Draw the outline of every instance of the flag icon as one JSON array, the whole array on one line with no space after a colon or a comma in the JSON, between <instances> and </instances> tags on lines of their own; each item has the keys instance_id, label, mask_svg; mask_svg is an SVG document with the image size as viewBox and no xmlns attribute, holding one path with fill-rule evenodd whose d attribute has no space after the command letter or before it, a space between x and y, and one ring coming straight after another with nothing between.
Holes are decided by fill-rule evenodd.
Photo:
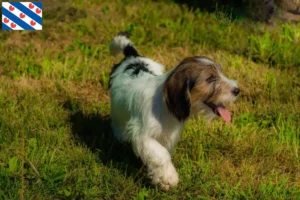
<instances>
[{"instance_id":1,"label":"flag icon","mask_svg":"<svg viewBox=\"0 0 300 200\"><path fill-rule=\"evenodd\" d=\"M2 2L2 30L42 30L42 2Z\"/></svg>"}]
</instances>

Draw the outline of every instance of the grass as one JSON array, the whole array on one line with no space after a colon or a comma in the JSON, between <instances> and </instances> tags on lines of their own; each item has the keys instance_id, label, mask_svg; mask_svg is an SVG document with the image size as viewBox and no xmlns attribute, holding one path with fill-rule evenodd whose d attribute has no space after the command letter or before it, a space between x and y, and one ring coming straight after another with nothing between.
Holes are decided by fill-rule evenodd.
<instances>
[{"instance_id":1,"label":"grass","mask_svg":"<svg viewBox=\"0 0 300 200\"><path fill-rule=\"evenodd\" d=\"M221 13L209 13L193 10L170 1L105 0L101 1L44 1L43 5L43 31L30 32L26 31L0 31L0 199L200 199L298 199L300 195L299 150L300 144L300 71L299 67L300 43L300 24L278 23L273 26L246 20L237 21ZM132 32L132 39L140 53L166 65L168 70L177 65L182 58L193 55L204 55L214 58L223 65L224 73L233 79L237 79L242 90L240 98L231 109L234 113L232 125L225 125L220 119L210 123L206 122L200 117L189 121L182 135L182 139L177 147L173 160L180 177L180 185L167 193L161 192L157 188L150 185L141 163L133 154L129 145L119 143L112 138L109 123L108 75L112 65L122 59L109 57L108 44L116 33L124 30Z\"/></svg>"}]
</instances>

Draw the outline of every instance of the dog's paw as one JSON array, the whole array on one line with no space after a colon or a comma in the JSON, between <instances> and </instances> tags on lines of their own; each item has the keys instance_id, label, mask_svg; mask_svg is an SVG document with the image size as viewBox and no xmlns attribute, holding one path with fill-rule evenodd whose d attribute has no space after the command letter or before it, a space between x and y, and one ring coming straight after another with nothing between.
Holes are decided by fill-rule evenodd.
<instances>
[{"instance_id":1,"label":"dog's paw","mask_svg":"<svg viewBox=\"0 0 300 200\"><path fill-rule=\"evenodd\" d=\"M159 188L163 191L167 191L172 187L173 187L177 186L179 179L178 180L178 175L176 171L172 171L174 172L167 174L164 176L160 178L159 184Z\"/></svg>"},{"instance_id":2,"label":"dog's paw","mask_svg":"<svg viewBox=\"0 0 300 200\"><path fill-rule=\"evenodd\" d=\"M166 192L170 189L170 185L159 184L160 191L161 190Z\"/></svg>"},{"instance_id":3,"label":"dog's paw","mask_svg":"<svg viewBox=\"0 0 300 200\"><path fill-rule=\"evenodd\" d=\"M172 186L176 186L178 183L179 179L178 177L178 173L177 173L175 168L174 168L173 164L170 163L167 167L161 179L161 181L164 185L165 184Z\"/></svg>"},{"instance_id":4,"label":"dog's paw","mask_svg":"<svg viewBox=\"0 0 300 200\"><path fill-rule=\"evenodd\" d=\"M177 186L179 180L177 172L172 163L167 163L169 164L165 164L158 167L152 172L152 183L159 186L160 189L164 191L168 191L171 187L173 187Z\"/></svg>"}]
</instances>

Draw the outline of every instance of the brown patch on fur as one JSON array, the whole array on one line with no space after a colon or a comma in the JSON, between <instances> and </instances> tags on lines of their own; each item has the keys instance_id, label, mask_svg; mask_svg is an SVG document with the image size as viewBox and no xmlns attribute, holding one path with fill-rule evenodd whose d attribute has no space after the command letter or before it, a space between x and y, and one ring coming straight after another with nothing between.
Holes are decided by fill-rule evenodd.
<instances>
[{"instance_id":1,"label":"brown patch on fur","mask_svg":"<svg viewBox=\"0 0 300 200\"><path fill-rule=\"evenodd\" d=\"M191 92L191 104L193 104L197 101L201 100L204 101L208 99L209 98L211 98L219 93L219 91L212 88L214 86L210 86L210 82L209 84L206 80L211 77L213 77L217 80L221 79L220 78L217 71L212 67L206 68L202 70L201 77L199 77L198 82Z\"/></svg>"},{"instance_id":2,"label":"brown patch on fur","mask_svg":"<svg viewBox=\"0 0 300 200\"><path fill-rule=\"evenodd\" d=\"M217 68L213 65L209 65L201 59L208 59L214 63L211 59L204 57L190 57L183 60L169 76L166 81L164 88L164 94L163 98L168 108L174 115L179 121L185 120L189 117L190 113L191 105L200 98L205 98L209 93L209 88L205 82L206 78L209 78L210 75L217 75Z\"/></svg>"},{"instance_id":3,"label":"brown patch on fur","mask_svg":"<svg viewBox=\"0 0 300 200\"><path fill-rule=\"evenodd\" d=\"M216 63L210 59L206 57L190 57L183 60L179 65L169 76L166 81L164 88L164 94L163 98L170 112L172 112L178 120L183 121L187 119L191 113L191 109L195 114L201 109L199 106L203 101L213 102L214 104L221 103L219 99L220 95L231 93L232 88L222 77L221 67Z\"/></svg>"}]
</instances>

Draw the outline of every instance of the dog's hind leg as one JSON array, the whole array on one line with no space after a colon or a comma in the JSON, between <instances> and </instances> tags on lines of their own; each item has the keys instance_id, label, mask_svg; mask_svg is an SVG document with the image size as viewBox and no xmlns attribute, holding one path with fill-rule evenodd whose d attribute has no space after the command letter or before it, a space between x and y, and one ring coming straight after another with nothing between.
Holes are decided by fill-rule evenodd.
<instances>
[{"instance_id":1,"label":"dog's hind leg","mask_svg":"<svg viewBox=\"0 0 300 200\"><path fill-rule=\"evenodd\" d=\"M162 190L168 190L170 186L176 186L178 182L178 175L172 163L170 154L166 148L161 145L158 141L148 136L139 136L134 138L132 142L133 148L137 156L139 156L143 162L147 167L149 176L152 180L152 184L159 184Z\"/></svg>"}]
</instances>

